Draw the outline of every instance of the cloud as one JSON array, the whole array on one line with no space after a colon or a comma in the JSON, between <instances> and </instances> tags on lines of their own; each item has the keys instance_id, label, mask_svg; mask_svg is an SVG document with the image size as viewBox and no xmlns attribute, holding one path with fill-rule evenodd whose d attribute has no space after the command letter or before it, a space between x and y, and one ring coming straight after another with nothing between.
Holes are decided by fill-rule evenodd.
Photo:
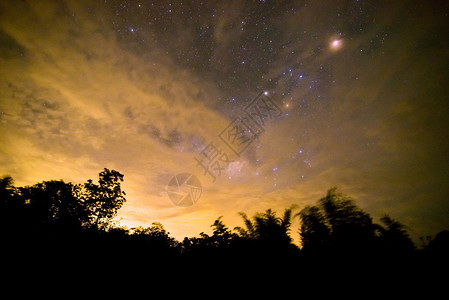
<instances>
[{"instance_id":1,"label":"cloud","mask_svg":"<svg viewBox=\"0 0 449 300\"><path fill-rule=\"evenodd\" d=\"M19 185L60 178L77 183L93 178L106 166L124 173L128 201L119 213L125 225L147 225L156 220L161 221L177 238L207 230L215 217L223 215L231 227L241 225L237 211L253 213L270 207L279 211L294 203L301 206L312 204L334 184L355 198L361 206L378 217L387 211L410 226L417 225L416 235L444 223L440 207L445 207L447 168L444 159L447 155L447 118L446 88L448 44L437 36L447 36L447 23L430 8L417 6L408 16L405 4L380 4L377 9L366 3L349 1L294 4L288 15L274 3L271 10L262 5L224 4L191 7L195 18L175 8L169 15L167 3L161 3L138 14L99 2L80 3L74 2L8 1L0 5L0 135L0 174L11 174ZM229 151L217 136L264 86L285 113L269 124L260 138L239 157L230 153L233 163L214 184L193 158L209 143L214 142L224 151ZM173 175L186 171L195 173L203 184L203 194L199 202L188 208L174 207L166 195L166 185ZM329 42L337 37L343 40L343 48L330 52ZM236 97L238 104L223 101L229 96Z\"/></svg>"},{"instance_id":2,"label":"cloud","mask_svg":"<svg viewBox=\"0 0 449 300\"><path fill-rule=\"evenodd\" d=\"M1 93L2 123L2 146L4 158L1 172L10 172L18 184L29 184L46 179L62 178L77 182L90 178L95 179L97 173L104 167L114 168L124 173L128 189L128 203L123 210L129 219L142 222L148 217L149 212L174 210L164 192L166 185L171 176L182 170L188 170L194 167L193 155L228 121L208 105L208 98L214 96L214 90L206 83L204 88L195 78L181 70L159 49L155 46L151 54L141 58L123 49L103 19L108 17L106 10L96 10L102 17L94 19L77 4L51 3L42 10L36 2L22 4L10 3L5 8L1 24L3 40L8 40L11 53L24 52L25 60L19 60L12 56L3 55L2 60L9 67L1 73L5 83ZM163 217L172 213L156 212L155 216ZM75 15L74 20L67 20L65 15ZM78 21L80 26L73 27L69 23ZM66 10L62 16L61 10Z\"/></svg>"}]
</instances>

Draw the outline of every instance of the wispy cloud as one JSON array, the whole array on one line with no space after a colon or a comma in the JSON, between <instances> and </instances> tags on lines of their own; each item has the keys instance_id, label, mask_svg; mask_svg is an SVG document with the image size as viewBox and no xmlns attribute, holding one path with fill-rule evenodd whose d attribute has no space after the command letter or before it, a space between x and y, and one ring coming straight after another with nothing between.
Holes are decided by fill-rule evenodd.
<instances>
[{"instance_id":1,"label":"wispy cloud","mask_svg":"<svg viewBox=\"0 0 449 300\"><path fill-rule=\"evenodd\" d=\"M132 16L126 10L116 11L100 2L90 2L86 5L75 2L3 1L0 7L0 174L9 173L19 185L60 178L75 182L94 179L103 167L113 168L125 174L124 186L128 201L119 213L125 225L147 225L156 220L160 221L177 237L207 231L214 218L223 215L231 227L240 224L239 210L251 213L269 208L280 210L293 204L304 205L313 203L335 184L354 197L365 208L377 217L387 212L417 229L417 235L446 223L440 207L447 207L447 132L440 129L448 127L446 98L447 46L439 37L448 35L442 17L427 23L436 13L417 4L410 16L404 13L406 4L379 4L374 7L367 3L316 1L293 5L295 13L284 14L283 10L249 9L245 3L204 5L193 20L186 16L177 23L169 22L169 18L153 20L143 13ZM230 155L233 163L214 184L193 158L211 141L226 149L217 136L256 94L268 86L271 95L285 113L269 124L259 139L240 156ZM203 194L199 202L188 208L174 207L166 195L166 185L172 176L182 172L196 173L203 185ZM151 34L125 24L130 17L137 23L157 28ZM330 51L328 45L335 38L343 39L343 51ZM224 102L225 97L238 97L240 101ZM361 9L364 18L350 17ZM200 42L195 39L201 30Z\"/></svg>"}]
</instances>

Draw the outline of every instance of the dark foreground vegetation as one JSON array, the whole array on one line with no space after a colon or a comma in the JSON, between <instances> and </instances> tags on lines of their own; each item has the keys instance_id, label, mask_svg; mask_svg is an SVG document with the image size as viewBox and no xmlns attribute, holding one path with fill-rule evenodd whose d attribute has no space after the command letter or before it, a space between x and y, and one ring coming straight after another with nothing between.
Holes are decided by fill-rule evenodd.
<instances>
[{"instance_id":1,"label":"dark foreground vegetation","mask_svg":"<svg viewBox=\"0 0 449 300\"><path fill-rule=\"evenodd\" d=\"M30 186L15 187L11 178L6 176L0 179L0 223L3 262L13 261L21 264L23 270L36 265L50 270L78 268L96 273L112 272L118 268L135 267L143 272L178 267L208 270L215 274L224 270L235 272L234 276L285 276L286 272L313 278L324 275L329 278L337 278L343 274L361 276L368 274L382 274L383 278L397 278L398 274L413 277L417 274L426 274L435 268L446 268L449 246L449 231L443 231L417 249L411 240L404 225L387 215L376 224L370 215L357 206L354 201L332 189L313 206L287 208L280 216L270 209L250 217L241 212L242 226L231 229L226 226L220 216L211 226L213 230L211 235L202 233L197 237L186 238L182 241L174 240L160 223L154 223L148 228L141 227L129 229L114 226L112 220L126 200L120 184L124 176L117 171L105 169L99 175L98 184L90 180L83 184L74 184L61 181L47 181ZM299 222L301 247L293 245L291 227L292 222Z\"/></svg>"}]
</instances>

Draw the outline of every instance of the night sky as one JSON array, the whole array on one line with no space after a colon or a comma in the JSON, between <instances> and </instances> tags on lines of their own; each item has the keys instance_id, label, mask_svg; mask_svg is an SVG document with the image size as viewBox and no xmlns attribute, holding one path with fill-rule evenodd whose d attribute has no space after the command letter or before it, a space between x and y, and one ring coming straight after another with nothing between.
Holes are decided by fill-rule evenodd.
<instances>
[{"instance_id":1,"label":"night sky","mask_svg":"<svg viewBox=\"0 0 449 300\"><path fill-rule=\"evenodd\" d=\"M120 225L147 226L158 220L177 239L210 231L210 225L219 215L230 228L241 224L239 210L251 214L271 208L280 212L294 203L300 208L313 203L334 186L352 198L377 221L386 213L408 226L412 237L433 235L449 226L449 6L445 1L91 1L1 1L0 6L0 175L12 175L17 186L55 179L80 183L97 177L104 167L117 170L125 175L124 189L128 200L119 213ZM175 206L167 195L167 183L178 173L193 173L202 184L202 193L197 203L188 207ZM259 130L240 153L233 152L224 140L232 138L228 130L240 121ZM247 116L257 95L260 101L269 106L259 123ZM223 169L203 167L201 162L213 154ZM236 138L241 144L247 141L243 135Z\"/></svg>"}]
</instances>

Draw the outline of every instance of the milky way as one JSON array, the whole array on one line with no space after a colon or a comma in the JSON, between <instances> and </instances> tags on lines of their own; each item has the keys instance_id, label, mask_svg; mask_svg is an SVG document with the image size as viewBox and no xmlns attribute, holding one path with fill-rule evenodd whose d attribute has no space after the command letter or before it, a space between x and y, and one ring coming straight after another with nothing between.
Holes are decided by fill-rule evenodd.
<instances>
[{"instance_id":1,"label":"milky way","mask_svg":"<svg viewBox=\"0 0 449 300\"><path fill-rule=\"evenodd\" d=\"M251 213L269 208L280 211L294 203L300 207L312 204L334 186L352 197L377 220L386 213L408 225L413 237L433 234L449 226L449 159L449 113L447 82L449 74L449 7L445 2L402 1L255 1L2 1L0 11L0 146L0 174L10 174L19 186L55 178L79 183L93 177L106 166L126 174L124 186L128 201L119 213L120 224L129 226L146 225L159 220L177 239L206 231L220 214L231 227L240 225L238 211ZM201 197L194 205L183 207L174 205L167 195L167 185L173 176L185 172L195 174L202 185ZM270 99L271 110L265 110L265 120L254 120L255 112L251 104L258 95ZM200 165L214 154L224 169L213 169L215 178ZM231 128L246 128L246 137L239 136L237 149L230 148Z\"/></svg>"}]
</instances>

